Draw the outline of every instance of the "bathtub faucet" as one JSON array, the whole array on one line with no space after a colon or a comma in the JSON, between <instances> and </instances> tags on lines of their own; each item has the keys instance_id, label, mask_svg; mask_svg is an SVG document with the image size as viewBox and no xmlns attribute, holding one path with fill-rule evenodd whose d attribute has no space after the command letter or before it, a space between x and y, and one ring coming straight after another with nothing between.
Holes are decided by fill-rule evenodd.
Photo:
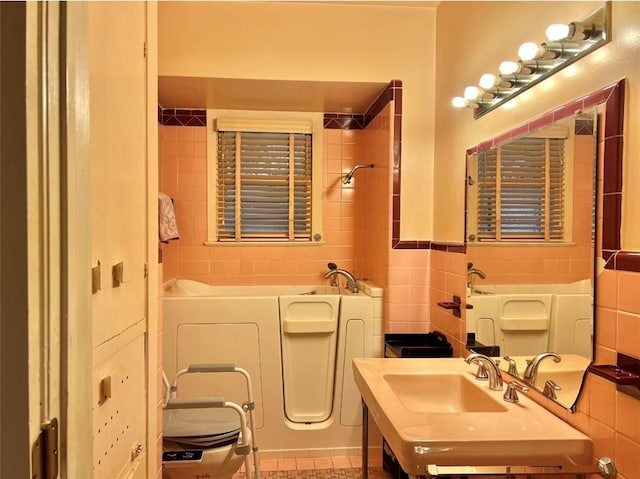
<instances>
[{"instance_id":1,"label":"bathtub faucet","mask_svg":"<svg viewBox=\"0 0 640 479\"><path fill-rule=\"evenodd\" d=\"M467 276L468 280L467 284L472 293L474 289L475 278L476 276L483 280L486 279L486 274L482 271L478 269L473 267L473 263L468 262L467 265Z\"/></svg>"},{"instance_id":2,"label":"bathtub faucet","mask_svg":"<svg viewBox=\"0 0 640 479\"><path fill-rule=\"evenodd\" d=\"M353 274L347 271L336 267L332 268L331 266L336 266L332 263L330 263L330 270L324 274L324 277L328 279L330 278L333 279L337 277L337 275L343 276L347 282L347 289L352 293L359 293L358 283Z\"/></svg>"}]
</instances>

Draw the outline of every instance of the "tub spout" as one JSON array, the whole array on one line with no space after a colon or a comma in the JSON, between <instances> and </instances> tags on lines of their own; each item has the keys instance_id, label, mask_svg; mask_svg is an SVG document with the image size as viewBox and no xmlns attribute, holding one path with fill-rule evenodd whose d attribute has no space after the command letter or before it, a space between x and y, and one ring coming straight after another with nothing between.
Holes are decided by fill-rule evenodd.
<instances>
[{"instance_id":1,"label":"tub spout","mask_svg":"<svg viewBox=\"0 0 640 479\"><path fill-rule=\"evenodd\" d=\"M337 268L334 268L325 273L324 276L326 279L332 278L332 279L337 277L337 275L343 276L347 282L347 289L352 293L358 293L359 291L358 285L356 280L353 274L345 270Z\"/></svg>"}]
</instances>

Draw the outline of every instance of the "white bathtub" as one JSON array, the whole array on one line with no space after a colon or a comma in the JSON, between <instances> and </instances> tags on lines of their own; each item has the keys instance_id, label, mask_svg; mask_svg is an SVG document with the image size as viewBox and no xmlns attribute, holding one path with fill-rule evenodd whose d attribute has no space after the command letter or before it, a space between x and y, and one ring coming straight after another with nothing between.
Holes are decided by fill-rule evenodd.
<instances>
[{"instance_id":1,"label":"white bathtub","mask_svg":"<svg viewBox=\"0 0 640 479\"><path fill-rule=\"evenodd\" d=\"M361 446L361 400L352 376L351 361L353 357L381 357L383 340L381 310L382 290L363 283L361 293L353 294L330 287L306 286L212 286L188 280L175 279L165 282L163 289L163 368L170 379L181 369L192 363L233 363L248 370L252 378L256 407L255 414L259 448L267 457L345 454L355 453ZM224 373L213 375L192 375L181 380L180 395L221 396L228 400L242 402L246 397L243 380L239 375Z\"/></svg>"}]
</instances>

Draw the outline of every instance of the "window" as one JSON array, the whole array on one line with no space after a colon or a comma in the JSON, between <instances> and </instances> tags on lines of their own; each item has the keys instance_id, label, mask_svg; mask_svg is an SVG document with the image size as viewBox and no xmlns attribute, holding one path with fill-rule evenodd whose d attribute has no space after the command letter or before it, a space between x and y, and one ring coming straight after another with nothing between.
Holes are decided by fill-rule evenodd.
<instances>
[{"instance_id":1,"label":"window","mask_svg":"<svg viewBox=\"0 0 640 479\"><path fill-rule=\"evenodd\" d=\"M476 215L477 241L486 241L523 240L551 242L564 240L564 139L552 138L521 138L504 145L478 154L477 173L477 210Z\"/></svg>"},{"instance_id":2,"label":"window","mask_svg":"<svg viewBox=\"0 0 640 479\"><path fill-rule=\"evenodd\" d=\"M315 144L320 138L315 137L312 121L217 118L214 131L215 150L209 150L210 166L214 166L215 173L210 178L209 206L210 210L209 243L266 242L308 242L320 240L317 215L320 206L313 200L321 190L314 183L314 177L321 178L314 163L323 161L321 156L314 162L318 149Z\"/></svg>"}]
</instances>

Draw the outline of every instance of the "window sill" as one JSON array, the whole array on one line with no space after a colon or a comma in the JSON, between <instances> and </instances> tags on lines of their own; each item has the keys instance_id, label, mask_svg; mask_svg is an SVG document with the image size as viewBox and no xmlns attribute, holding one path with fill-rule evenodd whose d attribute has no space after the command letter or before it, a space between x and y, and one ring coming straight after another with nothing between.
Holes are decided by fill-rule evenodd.
<instances>
[{"instance_id":1,"label":"window sill","mask_svg":"<svg viewBox=\"0 0 640 479\"><path fill-rule=\"evenodd\" d=\"M540 247L571 247L576 246L576 242L540 242L528 241L522 240L524 241L497 241L489 242L491 241L475 242L467 242L465 246L496 247L498 246L503 247L520 247L524 246L529 247L533 246Z\"/></svg>"},{"instance_id":2,"label":"window sill","mask_svg":"<svg viewBox=\"0 0 640 479\"><path fill-rule=\"evenodd\" d=\"M202 245L209 247L247 247L260 246L273 247L277 246L296 247L305 246L310 247L326 245L324 241L281 241L277 240L271 241L250 241L244 240L242 241L228 241L223 242L217 241L205 241Z\"/></svg>"}]
</instances>

